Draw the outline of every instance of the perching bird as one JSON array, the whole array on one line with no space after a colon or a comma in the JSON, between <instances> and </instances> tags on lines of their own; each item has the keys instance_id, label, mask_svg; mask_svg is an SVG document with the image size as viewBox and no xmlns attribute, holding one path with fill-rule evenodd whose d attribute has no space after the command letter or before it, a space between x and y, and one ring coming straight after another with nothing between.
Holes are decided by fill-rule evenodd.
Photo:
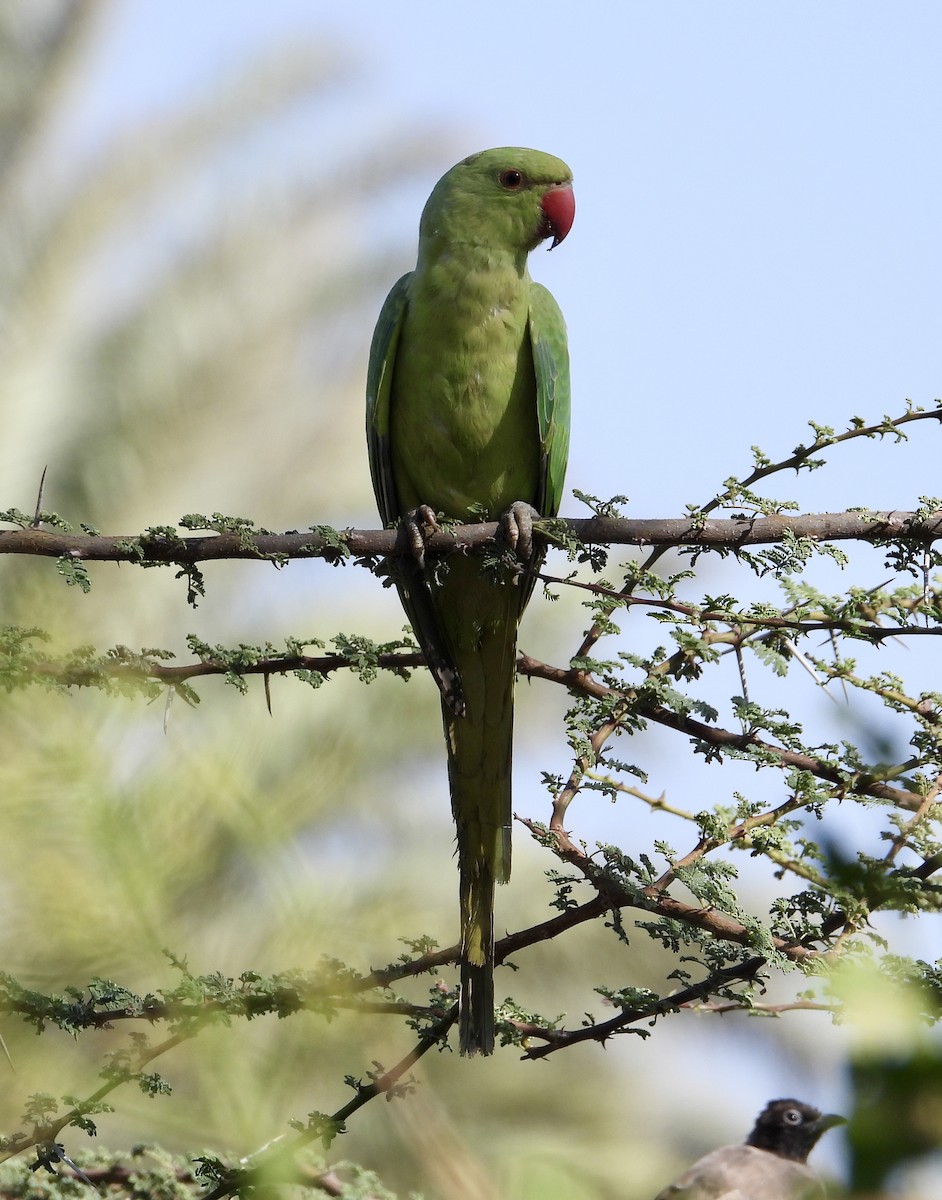
<instances>
[{"instance_id":1,"label":"perching bird","mask_svg":"<svg viewBox=\"0 0 942 1200\"><path fill-rule=\"evenodd\" d=\"M728 1146L713 1151L699 1160L683 1176L660 1192L656 1200L818 1200L825 1195L822 1183L807 1165L808 1156L822 1134L834 1126L845 1123L845 1119L835 1114L821 1114L817 1109L793 1099L781 1099L770 1102L760 1114L745 1144Z\"/></svg>"},{"instance_id":2,"label":"perching bird","mask_svg":"<svg viewBox=\"0 0 942 1200\"><path fill-rule=\"evenodd\" d=\"M367 389L367 435L373 488L385 524L406 520L419 554L399 560L396 580L399 594L441 693L452 809L456 824L460 883L461 947L460 1047L463 1053L492 1053L494 1042L493 945L494 884L510 877L511 763L517 626L533 587L533 577L485 570L478 555L452 554L438 572L426 566L418 531L433 525L436 512L456 521L501 520L509 542L526 558L533 515L555 516L560 503L568 451L570 394L566 327L550 292L530 279L526 257L543 239L552 238L552 249L567 236L575 215L570 169L559 159L531 149L495 148L470 156L448 171L435 187L421 216L417 266L393 286L380 313L371 348Z\"/></svg>"}]
</instances>

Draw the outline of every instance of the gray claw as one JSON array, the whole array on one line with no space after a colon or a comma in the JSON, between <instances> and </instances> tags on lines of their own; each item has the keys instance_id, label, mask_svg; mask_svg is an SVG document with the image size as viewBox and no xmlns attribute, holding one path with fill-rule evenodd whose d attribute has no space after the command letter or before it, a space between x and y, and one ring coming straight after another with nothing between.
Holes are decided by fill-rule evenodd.
<instances>
[{"instance_id":1,"label":"gray claw","mask_svg":"<svg viewBox=\"0 0 942 1200\"><path fill-rule=\"evenodd\" d=\"M533 548L533 522L540 517L539 512L527 502L517 500L500 517L499 522L504 538L510 547L521 560L531 559Z\"/></svg>"},{"instance_id":2,"label":"gray claw","mask_svg":"<svg viewBox=\"0 0 942 1200\"><path fill-rule=\"evenodd\" d=\"M402 525L408 544L409 549L419 566L424 569L425 563L425 552L428 542L435 533L439 531L439 527L434 510L426 504L422 504L404 515Z\"/></svg>"}]
</instances>

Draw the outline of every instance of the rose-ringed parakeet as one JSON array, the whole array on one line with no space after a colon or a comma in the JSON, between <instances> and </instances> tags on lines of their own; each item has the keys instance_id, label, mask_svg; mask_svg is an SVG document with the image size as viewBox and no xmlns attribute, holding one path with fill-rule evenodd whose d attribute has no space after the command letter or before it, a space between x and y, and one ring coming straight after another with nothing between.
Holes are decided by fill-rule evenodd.
<instances>
[{"instance_id":1,"label":"rose-ringed parakeet","mask_svg":"<svg viewBox=\"0 0 942 1200\"><path fill-rule=\"evenodd\" d=\"M570 169L556 157L526 148L496 148L470 156L448 171L435 187L421 216L417 267L393 285L379 317L371 346L367 390L367 436L373 485L383 522L408 521L413 533L439 513L453 521L501 520L512 544L533 562L528 527L533 513L555 516L560 503L568 450L570 391L565 323L552 295L528 276L527 254L547 237L555 247L568 233L575 215ZM398 560L395 583L441 694L452 808L457 830L461 924L460 1046L463 1053L491 1053L494 1045L493 942L494 884L510 877L511 767L517 626L533 587L533 576L484 569L479 555L454 553L436 573L420 554Z\"/></svg>"}]
</instances>

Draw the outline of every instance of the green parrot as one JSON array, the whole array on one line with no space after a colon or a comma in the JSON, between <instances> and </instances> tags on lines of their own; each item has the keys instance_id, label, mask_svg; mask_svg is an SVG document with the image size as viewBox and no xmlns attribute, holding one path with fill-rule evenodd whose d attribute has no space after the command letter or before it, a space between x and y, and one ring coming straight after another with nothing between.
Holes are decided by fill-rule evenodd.
<instances>
[{"instance_id":1,"label":"green parrot","mask_svg":"<svg viewBox=\"0 0 942 1200\"><path fill-rule=\"evenodd\" d=\"M561 500L568 451L570 396L568 349L564 320L552 295L528 276L527 254L547 237L556 247L570 231L575 212L571 171L561 160L530 148L495 148L470 156L447 172L433 190L421 216L417 267L394 284L380 313L371 346L367 387L367 435L372 481L381 517L387 525L400 521L416 553L399 557L395 570L400 597L441 693L452 809L457 829L461 926L460 1052L491 1054L494 1044L494 884L509 880L511 862L511 770L517 626L533 588L533 574L485 571L477 555L453 553L437 573L424 563L424 537L438 513L453 521L501 520L507 541L535 567L530 535L534 515L555 516Z\"/></svg>"}]
</instances>

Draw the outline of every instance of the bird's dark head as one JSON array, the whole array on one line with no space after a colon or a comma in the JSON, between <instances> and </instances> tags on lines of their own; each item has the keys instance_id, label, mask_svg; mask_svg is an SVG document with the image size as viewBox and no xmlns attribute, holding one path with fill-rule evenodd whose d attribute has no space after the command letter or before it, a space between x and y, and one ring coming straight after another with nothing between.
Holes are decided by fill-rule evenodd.
<instances>
[{"instance_id":1,"label":"bird's dark head","mask_svg":"<svg viewBox=\"0 0 942 1200\"><path fill-rule=\"evenodd\" d=\"M814 1107L793 1099L778 1099L770 1102L758 1117L755 1125L747 1140L748 1145L768 1151L788 1160L804 1163L821 1135L834 1126L846 1123L845 1118L835 1114L823 1114Z\"/></svg>"}]
</instances>

